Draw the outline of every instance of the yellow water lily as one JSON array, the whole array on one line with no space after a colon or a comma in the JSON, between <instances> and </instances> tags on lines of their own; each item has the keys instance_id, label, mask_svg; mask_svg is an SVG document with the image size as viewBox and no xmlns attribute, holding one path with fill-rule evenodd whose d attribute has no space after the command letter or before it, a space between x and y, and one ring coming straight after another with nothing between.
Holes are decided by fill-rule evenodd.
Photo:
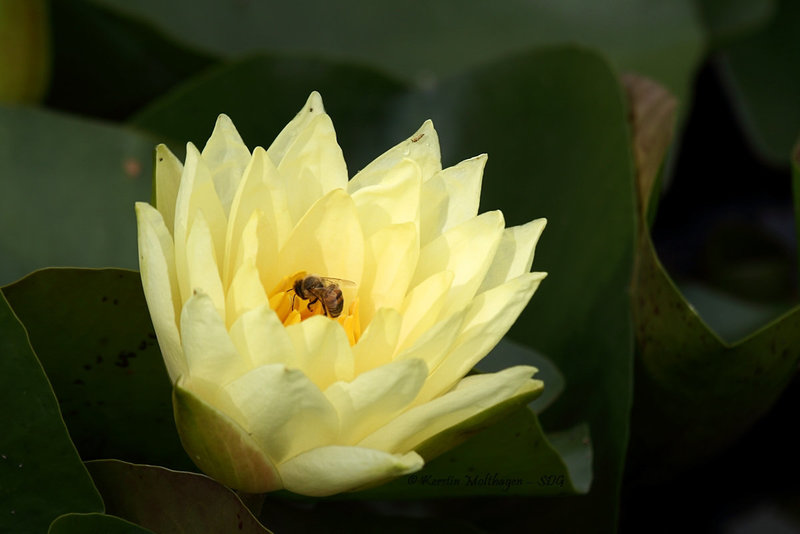
<instances>
[{"instance_id":1,"label":"yellow water lily","mask_svg":"<svg viewBox=\"0 0 800 534\"><path fill-rule=\"evenodd\" d=\"M511 327L545 275L529 272L544 219L508 229L499 210L477 215L485 154L442 170L437 136L431 121L350 178L330 119L316 92L268 148L247 149L228 116L221 115L202 153L189 142L184 165L163 144L156 149L156 206L136 203L142 284L173 389L174 414L182 443L200 469L230 487L253 493L285 488L296 493L319 496L371 486L420 469L425 461L461 441L475 428L539 394L543 383L532 378L537 369L521 365L496 373L465 376Z\"/></svg>"}]
</instances>

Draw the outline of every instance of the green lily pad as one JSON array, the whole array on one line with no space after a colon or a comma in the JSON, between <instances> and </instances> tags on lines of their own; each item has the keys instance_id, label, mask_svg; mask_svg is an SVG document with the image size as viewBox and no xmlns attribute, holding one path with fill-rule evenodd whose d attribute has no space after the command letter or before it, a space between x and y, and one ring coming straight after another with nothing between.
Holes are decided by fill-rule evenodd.
<instances>
[{"instance_id":1,"label":"green lily pad","mask_svg":"<svg viewBox=\"0 0 800 534\"><path fill-rule=\"evenodd\" d=\"M98 460L87 462L87 466L103 498L108 512L161 534L214 534L224 532L240 532L244 534L270 534L255 518L234 492L206 476L194 473L173 471L162 467L132 464L116 460Z\"/></svg>"},{"instance_id":2,"label":"green lily pad","mask_svg":"<svg viewBox=\"0 0 800 534\"><path fill-rule=\"evenodd\" d=\"M739 117L755 149L768 161L777 166L785 166L791 150L800 133L800 106L797 99L800 91L800 41L797 37L800 33L800 3L793 0L777 0L777 8L769 24L757 32L730 45L724 52L721 63L722 73L735 102Z\"/></svg>"},{"instance_id":3,"label":"green lily pad","mask_svg":"<svg viewBox=\"0 0 800 534\"><path fill-rule=\"evenodd\" d=\"M11 309L6 299L0 296L0 400L3 408L0 424L1 431L0 444L0 531L22 534L44 532L53 519L64 513L102 511L103 504L71 441L59 412L59 408L44 372L28 342L25 330Z\"/></svg>"},{"instance_id":4,"label":"green lily pad","mask_svg":"<svg viewBox=\"0 0 800 534\"><path fill-rule=\"evenodd\" d=\"M640 234L632 288L632 311L636 328L637 359L636 394L633 410L632 437L632 465L628 473L635 478L658 478L671 475L676 471L720 450L741 434L772 405L796 371L800 350L800 307L796 307L771 324L735 343L726 343L704 322L674 284L657 257L646 222L653 181L645 178L640 190ZM642 99L654 100L670 98L665 90L652 86L650 93L630 93L633 108L632 123L635 145L645 142L641 131L669 138L671 125L670 118L651 113L641 107ZM637 151L637 164L641 175L643 169L657 168L653 161L662 161L666 150Z\"/></svg>"},{"instance_id":5,"label":"green lily pad","mask_svg":"<svg viewBox=\"0 0 800 534\"><path fill-rule=\"evenodd\" d=\"M191 469L192 464L181 448L172 417L171 386L151 324L138 273L121 270L46 269L35 273L2 289L13 309L28 330L31 341L52 384L71 435L83 459L116 458Z\"/></svg>"},{"instance_id":6,"label":"green lily pad","mask_svg":"<svg viewBox=\"0 0 800 534\"><path fill-rule=\"evenodd\" d=\"M153 26L177 40L221 56L232 57L258 52L340 59L376 67L395 76L429 87L437 79L506 58L527 49L575 42L597 49L622 71L638 71L660 80L681 95L688 94L691 77L703 53L703 33L693 0L676 0L655 4L649 0L617 0L595 3L578 0L507 1L490 3L441 0L433 4L421 2L399 5L388 3L365 4L358 0L349 0L333 3L317 0L300 3L220 3L213 0L183 0L166 3L150 0L133 3L122 0L94 0L97 4L149 21Z\"/></svg>"},{"instance_id":7,"label":"green lily pad","mask_svg":"<svg viewBox=\"0 0 800 534\"><path fill-rule=\"evenodd\" d=\"M52 523L47 534L154 534L153 531L144 528L117 517L109 515L97 513L80 514L74 513L70 513L59 517Z\"/></svg>"},{"instance_id":8,"label":"green lily pad","mask_svg":"<svg viewBox=\"0 0 800 534\"><path fill-rule=\"evenodd\" d=\"M0 236L0 285L10 282L35 269L55 265L89 267L137 267L136 227L133 202L149 198L154 142L146 136L114 127L33 109L0 107L0 227L7 229Z\"/></svg>"}]
</instances>

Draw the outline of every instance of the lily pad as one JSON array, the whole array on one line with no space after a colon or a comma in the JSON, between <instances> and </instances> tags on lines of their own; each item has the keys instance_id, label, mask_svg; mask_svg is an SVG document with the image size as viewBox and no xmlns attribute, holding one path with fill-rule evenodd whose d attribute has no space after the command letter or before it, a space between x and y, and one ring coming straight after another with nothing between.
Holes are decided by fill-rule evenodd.
<instances>
[{"instance_id":1,"label":"lily pad","mask_svg":"<svg viewBox=\"0 0 800 534\"><path fill-rule=\"evenodd\" d=\"M133 464L115 460L88 461L87 466L103 498L108 512L161 534L214 534L222 532L240 532L244 534L269 534L268 530L259 523L234 492L206 476L194 473L172 471L161 467Z\"/></svg>"},{"instance_id":2,"label":"lily pad","mask_svg":"<svg viewBox=\"0 0 800 534\"><path fill-rule=\"evenodd\" d=\"M59 517L52 523L47 534L154 534L153 531L144 528L117 517L109 515L97 513L80 514L74 513L70 513Z\"/></svg>"},{"instance_id":3,"label":"lily pad","mask_svg":"<svg viewBox=\"0 0 800 534\"><path fill-rule=\"evenodd\" d=\"M52 266L107 267L137 267L136 227L133 202L149 198L154 141L143 135L120 128L34 109L0 107L0 227L7 229L0 236L0 285L10 282L37 268Z\"/></svg>"},{"instance_id":4,"label":"lily pad","mask_svg":"<svg viewBox=\"0 0 800 534\"><path fill-rule=\"evenodd\" d=\"M726 343L703 321L674 284L657 257L646 222L652 183L646 176L640 188L640 233L632 290L632 310L636 327L637 359L637 386L633 412L631 477L656 478L666 476L720 450L741 434L772 405L796 371L800 350L800 307L796 307L771 324L735 343ZM643 99L664 100L671 98L665 90L652 83L646 91L629 91L632 102L632 125L635 145L644 142L643 131L668 139L671 134L671 120L640 105ZM653 161L662 161L666 150L636 151L640 178L645 169L657 168Z\"/></svg>"},{"instance_id":5,"label":"lily pad","mask_svg":"<svg viewBox=\"0 0 800 534\"><path fill-rule=\"evenodd\" d=\"M59 411L59 407L43 370L29 344L25 330L4 298L0 295L0 401L3 407L0 426L3 430L0 442L0 531L22 534L44 532L53 519L64 513L102 511L103 504L71 441Z\"/></svg>"},{"instance_id":6,"label":"lily pad","mask_svg":"<svg viewBox=\"0 0 800 534\"><path fill-rule=\"evenodd\" d=\"M191 469L192 465L181 446L172 420L171 386L151 324L138 273L121 270L46 269L35 273L2 289L15 312L28 330L31 341L52 384L67 426L83 459L116 458Z\"/></svg>"}]
</instances>

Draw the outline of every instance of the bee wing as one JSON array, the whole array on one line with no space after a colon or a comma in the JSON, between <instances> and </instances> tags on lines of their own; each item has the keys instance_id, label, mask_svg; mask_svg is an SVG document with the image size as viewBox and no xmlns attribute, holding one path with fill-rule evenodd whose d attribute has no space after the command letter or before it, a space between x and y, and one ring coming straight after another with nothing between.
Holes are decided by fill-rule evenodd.
<instances>
[{"instance_id":1,"label":"bee wing","mask_svg":"<svg viewBox=\"0 0 800 534\"><path fill-rule=\"evenodd\" d=\"M335 284L342 288L355 288L357 284L354 282L349 280L336 278L332 277L319 277L323 282L326 286L331 284Z\"/></svg>"}]
</instances>

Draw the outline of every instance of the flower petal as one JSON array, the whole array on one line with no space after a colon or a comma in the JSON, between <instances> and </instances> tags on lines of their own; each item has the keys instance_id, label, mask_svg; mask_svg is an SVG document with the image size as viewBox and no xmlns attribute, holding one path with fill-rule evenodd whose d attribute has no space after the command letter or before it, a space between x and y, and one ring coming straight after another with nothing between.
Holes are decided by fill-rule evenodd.
<instances>
[{"instance_id":1,"label":"flower petal","mask_svg":"<svg viewBox=\"0 0 800 534\"><path fill-rule=\"evenodd\" d=\"M325 395L333 405L339 415L340 425L339 443L355 443L384 424L403 410L413 401L428 376L428 368L421 359L408 359L389 363L361 374L350 382L340 381L333 384L324 391Z\"/></svg>"},{"instance_id":2,"label":"flower petal","mask_svg":"<svg viewBox=\"0 0 800 534\"><path fill-rule=\"evenodd\" d=\"M238 267L237 261L241 256L240 243L244 229L256 212L260 212L262 219L258 231L258 247L261 255L273 259L291 230L291 225L286 194L286 187L275 166L261 147L256 147L232 202L226 235L225 263L223 271L223 279L227 286Z\"/></svg>"},{"instance_id":3,"label":"flower petal","mask_svg":"<svg viewBox=\"0 0 800 534\"><path fill-rule=\"evenodd\" d=\"M177 157L171 152L167 146L163 144L159 144L156 148L155 175L156 207L163 217L165 225L171 234L174 229L174 224L176 201L178 191L182 173L183 165Z\"/></svg>"},{"instance_id":4,"label":"flower petal","mask_svg":"<svg viewBox=\"0 0 800 534\"><path fill-rule=\"evenodd\" d=\"M225 390L244 417L240 422L256 440L276 465L284 460L313 448L328 444L335 440L339 427L337 412L320 390L301 370L288 368L281 364L269 364L254 369L226 386Z\"/></svg>"},{"instance_id":5,"label":"flower petal","mask_svg":"<svg viewBox=\"0 0 800 534\"><path fill-rule=\"evenodd\" d=\"M269 304L265 290L260 281L260 275L254 259L249 259L242 264L234 277L226 296L226 324L230 327L240 316L246 312Z\"/></svg>"},{"instance_id":6,"label":"flower petal","mask_svg":"<svg viewBox=\"0 0 800 534\"><path fill-rule=\"evenodd\" d=\"M450 271L441 271L431 276L414 287L406 296L400 309L402 322L398 345L398 350L404 350L416 341L416 339L438 321L441 315L455 275Z\"/></svg>"},{"instance_id":7,"label":"flower petal","mask_svg":"<svg viewBox=\"0 0 800 534\"><path fill-rule=\"evenodd\" d=\"M426 362L428 369L435 369L450 352L461 331L466 310L460 310L424 331L414 342L410 347L406 348L394 357L395 360L402 360L412 358L418 358Z\"/></svg>"},{"instance_id":8,"label":"flower petal","mask_svg":"<svg viewBox=\"0 0 800 534\"><path fill-rule=\"evenodd\" d=\"M447 168L435 174L423 187L423 197L425 201L422 206L422 225L423 243L427 244L434 237L457 225L475 217L478 211L483 171L487 158L486 154L463 161L452 167Z\"/></svg>"},{"instance_id":9,"label":"flower petal","mask_svg":"<svg viewBox=\"0 0 800 534\"><path fill-rule=\"evenodd\" d=\"M220 277L216 254L210 229L202 212L197 212L186 245L187 272L189 287L192 291L200 290L211 297L220 316L224 318L226 313L225 306L225 294Z\"/></svg>"},{"instance_id":10,"label":"flower petal","mask_svg":"<svg viewBox=\"0 0 800 534\"><path fill-rule=\"evenodd\" d=\"M406 140L400 143L374 160L352 178L348 185L348 191L352 194L364 187L381 183L385 177L385 173L392 171L403 159L410 159L417 163L420 169L423 182L429 179L437 172L441 170L441 158L438 137L431 121L427 119L418 131Z\"/></svg>"},{"instance_id":11,"label":"flower petal","mask_svg":"<svg viewBox=\"0 0 800 534\"><path fill-rule=\"evenodd\" d=\"M491 265L477 293L488 290L530 271L533 262L536 245L541 234L546 224L546 219L541 218L530 222L526 224L505 229L501 240Z\"/></svg>"},{"instance_id":12,"label":"flower petal","mask_svg":"<svg viewBox=\"0 0 800 534\"><path fill-rule=\"evenodd\" d=\"M352 347L356 377L369 370L391 362L400 332L401 317L398 311L392 308L381 308L375 314L356 345Z\"/></svg>"},{"instance_id":13,"label":"flower petal","mask_svg":"<svg viewBox=\"0 0 800 534\"><path fill-rule=\"evenodd\" d=\"M352 381L354 374L354 365L353 354L345 332L339 323L321 315L316 315L300 323L286 328L294 347L297 366L307 374L310 379L322 389L339 380Z\"/></svg>"},{"instance_id":14,"label":"flower petal","mask_svg":"<svg viewBox=\"0 0 800 534\"><path fill-rule=\"evenodd\" d=\"M184 448L195 463L202 471L226 485L247 493L260 493L277 490L283 487L280 477L275 467L248 432L233 420L184 387L182 380L173 388L173 399L174 415L180 438Z\"/></svg>"},{"instance_id":15,"label":"flower petal","mask_svg":"<svg viewBox=\"0 0 800 534\"><path fill-rule=\"evenodd\" d=\"M310 95L305 105L287 125L282 130L270 146L267 153L276 167L281 162L290 146L295 140L305 129L311 121L319 115L325 113L323 103L320 95L317 91L313 91Z\"/></svg>"},{"instance_id":16,"label":"flower petal","mask_svg":"<svg viewBox=\"0 0 800 534\"><path fill-rule=\"evenodd\" d=\"M182 375L187 373L187 367L178 330L177 315L181 305L181 301L177 286L172 239L160 213L150 205L142 202L137 202L135 206L138 226L139 263L143 288L153 325L170 378L173 383Z\"/></svg>"},{"instance_id":17,"label":"flower petal","mask_svg":"<svg viewBox=\"0 0 800 534\"><path fill-rule=\"evenodd\" d=\"M527 273L504 284L478 295L470 305L464 318L463 329L455 343L455 347L431 373L416 402L425 402L449 389L494 347L508 330L526 305L546 274L542 273Z\"/></svg>"},{"instance_id":18,"label":"flower petal","mask_svg":"<svg viewBox=\"0 0 800 534\"><path fill-rule=\"evenodd\" d=\"M250 153L228 115L220 114L218 118L213 131L202 152L202 156L211 173L215 188L225 214L227 217L235 193L242 178L244 170L250 159Z\"/></svg>"},{"instance_id":19,"label":"flower petal","mask_svg":"<svg viewBox=\"0 0 800 534\"><path fill-rule=\"evenodd\" d=\"M399 308L408 291L409 285L416 269L419 256L419 249L417 227L412 223L387 226L375 233L366 243L365 271L359 290L361 313L365 321L369 322L377 310L382 307Z\"/></svg>"},{"instance_id":20,"label":"flower petal","mask_svg":"<svg viewBox=\"0 0 800 534\"><path fill-rule=\"evenodd\" d=\"M252 367L276 363L280 363L293 367L297 367L294 355L294 347L287 333L286 329L270 306L266 304L241 315L232 326L230 332L231 339L239 353L248 358Z\"/></svg>"},{"instance_id":21,"label":"flower petal","mask_svg":"<svg viewBox=\"0 0 800 534\"><path fill-rule=\"evenodd\" d=\"M386 174L381 182L363 187L351 194L359 215L365 237L369 237L382 228L390 225L411 222L418 228L420 211L420 193L422 184L421 171L417 163L409 159L403 159L391 171Z\"/></svg>"},{"instance_id":22,"label":"flower petal","mask_svg":"<svg viewBox=\"0 0 800 534\"><path fill-rule=\"evenodd\" d=\"M198 290L184 305L181 316L181 334L188 367L189 375L223 385L238 377L248 368L246 359L238 353L229 336L224 323L217 311L215 305L210 296Z\"/></svg>"},{"instance_id":23,"label":"flower petal","mask_svg":"<svg viewBox=\"0 0 800 534\"><path fill-rule=\"evenodd\" d=\"M450 229L421 249L417 270L412 281L413 286L437 272L448 270L455 274L447 301L448 309L454 311L463 308L474 296L490 266L503 232L504 222L502 214L498 211L491 211L469 220Z\"/></svg>"},{"instance_id":24,"label":"flower petal","mask_svg":"<svg viewBox=\"0 0 800 534\"><path fill-rule=\"evenodd\" d=\"M361 446L399 453L415 449L420 444L439 433L504 401L520 393L542 388L542 382L529 379L537 370L529 366L515 366L496 373L476 375L465 378L451 391L424 404L415 407L400 415L381 428L357 444Z\"/></svg>"},{"instance_id":25,"label":"flower petal","mask_svg":"<svg viewBox=\"0 0 800 534\"><path fill-rule=\"evenodd\" d=\"M279 254L277 261L273 261L268 265L261 265L264 286L268 288L274 287L282 277L299 271L352 281L358 285L361 281L364 263L364 242L355 206L351 198L342 190L334 190L315 203L293 230Z\"/></svg>"},{"instance_id":26,"label":"flower petal","mask_svg":"<svg viewBox=\"0 0 800 534\"><path fill-rule=\"evenodd\" d=\"M421 469L425 462L418 454L411 452L401 455L392 455L382 451L358 447L336 446L328 446L311 450L287 461L278 467L286 489L295 493L311 496L325 496L378 484Z\"/></svg>"},{"instance_id":27,"label":"flower petal","mask_svg":"<svg viewBox=\"0 0 800 534\"><path fill-rule=\"evenodd\" d=\"M313 203L334 189L344 189L347 185L347 169L341 150L336 140L336 136L330 117L326 114L320 114L313 118L303 131L294 140L277 166L278 170L285 178L288 191L289 211L293 221L298 221Z\"/></svg>"}]
</instances>

